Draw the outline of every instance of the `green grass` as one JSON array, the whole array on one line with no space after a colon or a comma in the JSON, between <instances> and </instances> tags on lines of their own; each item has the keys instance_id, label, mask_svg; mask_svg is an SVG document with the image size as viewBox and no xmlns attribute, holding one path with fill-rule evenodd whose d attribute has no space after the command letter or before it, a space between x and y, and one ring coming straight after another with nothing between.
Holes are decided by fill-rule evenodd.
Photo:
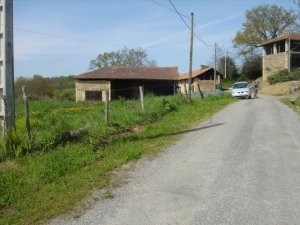
<instances>
[{"instance_id":1,"label":"green grass","mask_svg":"<svg viewBox=\"0 0 300 225\"><path fill-rule=\"evenodd\" d=\"M53 120L52 115L58 122L63 119L70 129L77 128L88 124L88 135L79 140L58 145L54 148L38 150L18 157L13 157L0 164L0 224L37 224L54 217L73 208L75 204L89 194L96 188L102 188L108 185L109 179L109 172L130 161L140 159L143 155L154 154L178 139L178 135L196 123L208 117L211 111L216 112L235 100L227 96L223 98L213 97L206 99L194 99L192 104L186 104L181 98L177 97L151 97L145 99L146 112L142 114L138 101L117 101L111 103L111 125L105 125L103 121L103 106L95 103L60 103L40 101L33 101L30 105L33 119L40 120L33 128L41 131L40 135L51 134L46 132L47 128L53 131L46 119ZM123 136L110 141L109 145L104 148L95 149L95 144L100 138L115 132L136 125L144 126L144 129L129 136ZM17 128L22 129L22 107L20 103L17 112ZM103 198L112 198L114 194L109 192Z\"/></svg>"},{"instance_id":2,"label":"green grass","mask_svg":"<svg viewBox=\"0 0 300 225\"><path fill-rule=\"evenodd\" d=\"M300 114L300 97L297 98L292 100L294 100L292 103L291 99L287 98L281 99L282 102L294 110Z\"/></svg>"}]
</instances>

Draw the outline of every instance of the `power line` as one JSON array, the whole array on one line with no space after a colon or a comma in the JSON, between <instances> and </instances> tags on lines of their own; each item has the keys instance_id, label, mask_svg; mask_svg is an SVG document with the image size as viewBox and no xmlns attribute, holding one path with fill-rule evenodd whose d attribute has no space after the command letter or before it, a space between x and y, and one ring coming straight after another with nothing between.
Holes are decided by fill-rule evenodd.
<instances>
[{"instance_id":1,"label":"power line","mask_svg":"<svg viewBox=\"0 0 300 225\"><path fill-rule=\"evenodd\" d=\"M172 2L173 1L169 0L170 3L173 7L176 12L180 17L181 19L187 27L190 31L191 29L191 28L186 22L182 16L182 15L175 6ZM201 42L205 45L209 47L211 47L215 45L210 45L208 44L203 40L196 35L194 31L193 34L200 42ZM193 25L195 28L194 24Z\"/></svg>"},{"instance_id":2,"label":"power line","mask_svg":"<svg viewBox=\"0 0 300 225\"><path fill-rule=\"evenodd\" d=\"M171 7L170 9L169 7L164 5L159 2L158 2L155 0L149 0L156 4L162 7L167 9L172 12L176 13L178 12L174 11ZM190 17L181 13L180 14L180 15L186 18L190 19Z\"/></svg>"},{"instance_id":3,"label":"power line","mask_svg":"<svg viewBox=\"0 0 300 225\"><path fill-rule=\"evenodd\" d=\"M169 0L170 3L173 7L176 12L187 27L190 31L191 29L190 27L183 18L181 14L177 9L174 4L173 4L171 0Z\"/></svg>"},{"instance_id":4,"label":"power line","mask_svg":"<svg viewBox=\"0 0 300 225\"><path fill-rule=\"evenodd\" d=\"M197 26L194 26L196 31L197 32L199 37L196 36L198 35L195 35L199 41L203 43L205 45L211 47L215 46L211 44L207 44L201 37L200 39L201 36L199 30L198 31Z\"/></svg>"},{"instance_id":5,"label":"power line","mask_svg":"<svg viewBox=\"0 0 300 225\"><path fill-rule=\"evenodd\" d=\"M56 38L63 39L76 42L80 42L88 44L92 44L100 46L102 46L105 44L100 44L102 43L87 40L71 38L65 36L54 34L48 33L37 31L21 28L15 27L14 29L26 32L31 33L47 36ZM109 45L112 46L114 45Z\"/></svg>"}]
</instances>

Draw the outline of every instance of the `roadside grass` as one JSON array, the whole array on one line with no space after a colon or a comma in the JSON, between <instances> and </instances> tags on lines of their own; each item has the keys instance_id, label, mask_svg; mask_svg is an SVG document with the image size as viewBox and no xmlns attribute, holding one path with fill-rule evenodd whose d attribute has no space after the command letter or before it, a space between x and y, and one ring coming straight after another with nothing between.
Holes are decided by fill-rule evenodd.
<instances>
[{"instance_id":1,"label":"roadside grass","mask_svg":"<svg viewBox=\"0 0 300 225\"><path fill-rule=\"evenodd\" d=\"M281 99L282 102L291 108L295 111L300 114L300 97L298 94L299 97L295 98L292 102L290 98L287 98Z\"/></svg>"},{"instance_id":2,"label":"roadside grass","mask_svg":"<svg viewBox=\"0 0 300 225\"><path fill-rule=\"evenodd\" d=\"M202 100L195 98L191 104L187 104L179 97L149 97L145 99L146 113L140 111L139 101L128 101L122 100L111 103L111 122L108 126L104 124L103 119L98 117L105 111L103 105L92 103L61 103L38 101L30 103L32 113L37 112L38 117L32 117L41 121L32 127L44 134L44 129L51 125L43 120L47 119L52 120L52 116L63 119L68 128L74 129L88 124L88 135L76 141L72 141L52 148L27 154L21 157L13 157L0 164L0 224L40 224L73 208L77 203L96 189L105 188L109 183L110 177L109 172L130 161L140 159L143 155L155 154L179 138L181 133L187 132L191 126L209 117L211 113L218 111L236 100L227 95L223 97L213 97ZM100 138L136 125L142 126L145 128L128 136L119 136L111 141L104 147L94 148ZM22 127L21 105L17 106L18 130ZM113 197L113 193L109 192L103 196L108 199ZM49 134L54 131L49 127Z\"/></svg>"}]
</instances>

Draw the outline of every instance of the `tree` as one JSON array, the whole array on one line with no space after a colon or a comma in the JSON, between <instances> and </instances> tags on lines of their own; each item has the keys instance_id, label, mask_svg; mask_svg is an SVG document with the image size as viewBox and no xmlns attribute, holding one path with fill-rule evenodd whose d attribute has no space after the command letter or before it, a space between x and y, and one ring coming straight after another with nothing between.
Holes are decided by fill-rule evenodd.
<instances>
[{"instance_id":1,"label":"tree","mask_svg":"<svg viewBox=\"0 0 300 225\"><path fill-rule=\"evenodd\" d=\"M145 49L140 48L132 49L124 48L122 49L117 51L107 52L98 55L98 57L90 62L90 70L97 69L109 66L134 66L138 67L145 66L156 66L156 62L153 60L149 60Z\"/></svg>"},{"instance_id":2,"label":"tree","mask_svg":"<svg viewBox=\"0 0 300 225\"><path fill-rule=\"evenodd\" d=\"M261 5L250 10L247 10L245 14L247 22L243 23L243 27L241 31L238 31L233 41L234 46L240 50L239 54L243 55L255 51L255 47L262 43L266 41L277 37L285 33L290 33L296 29L297 21L297 15L291 10L286 10L285 8L275 5Z\"/></svg>"},{"instance_id":3,"label":"tree","mask_svg":"<svg viewBox=\"0 0 300 225\"><path fill-rule=\"evenodd\" d=\"M227 79L233 80L238 78L239 75L238 72L236 65L234 61L231 57L227 56L226 59L226 67ZM218 67L219 72L225 75L225 55L218 60Z\"/></svg>"},{"instance_id":4,"label":"tree","mask_svg":"<svg viewBox=\"0 0 300 225\"><path fill-rule=\"evenodd\" d=\"M53 91L53 87L48 83L46 79L39 75L34 75L33 78L26 78L22 77L18 78L15 82L15 93L16 97L20 97L22 94L22 86L26 86L27 88L28 95L35 97L51 96Z\"/></svg>"},{"instance_id":5,"label":"tree","mask_svg":"<svg viewBox=\"0 0 300 225\"><path fill-rule=\"evenodd\" d=\"M241 74L244 79L253 80L254 80L262 76L262 57L259 55L252 55L251 57L245 58L245 59L242 65Z\"/></svg>"}]
</instances>

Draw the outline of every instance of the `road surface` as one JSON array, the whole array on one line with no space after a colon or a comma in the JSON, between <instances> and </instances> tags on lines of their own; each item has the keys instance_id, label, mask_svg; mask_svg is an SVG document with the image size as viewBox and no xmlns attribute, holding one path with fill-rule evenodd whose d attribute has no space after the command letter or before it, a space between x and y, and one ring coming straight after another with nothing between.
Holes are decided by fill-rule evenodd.
<instances>
[{"instance_id":1,"label":"road surface","mask_svg":"<svg viewBox=\"0 0 300 225\"><path fill-rule=\"evenodd\" d=\"M76 225L101 225L211 225L225 224L236 225L289 225L300 224L300 116L271 96L262 96L258 99L242 100L228 107L214 116L211 121L206 121L190 132L186 133L180 141L159 155L156 159L148 160L141 160L132 171L128 172L129 182L114 190L115 198L97 202L79 218L62 217L52 220L51 224Z\"/></svg>"}]
</instances>

